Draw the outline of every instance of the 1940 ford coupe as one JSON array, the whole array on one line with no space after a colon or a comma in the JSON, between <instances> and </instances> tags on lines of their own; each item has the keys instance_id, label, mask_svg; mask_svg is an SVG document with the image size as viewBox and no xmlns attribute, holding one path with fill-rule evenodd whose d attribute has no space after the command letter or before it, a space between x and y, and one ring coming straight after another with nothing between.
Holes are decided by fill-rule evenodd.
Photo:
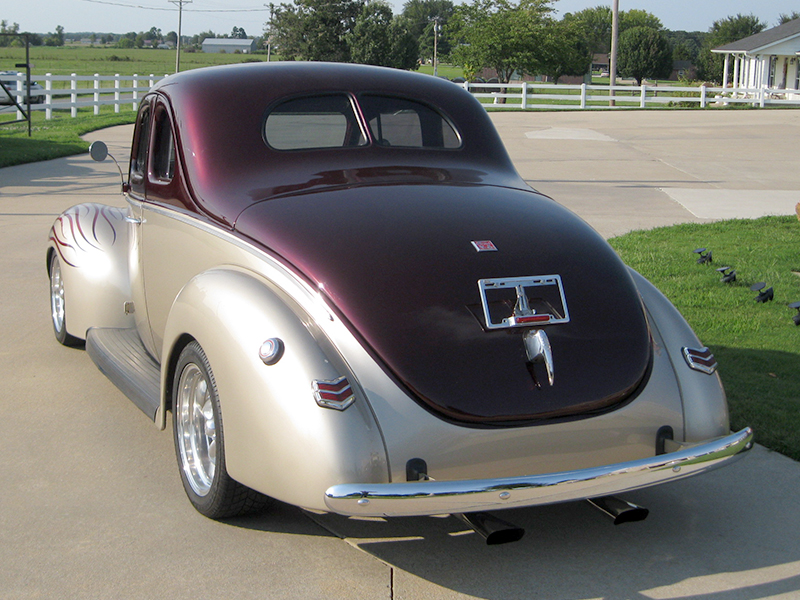
<instances>
[{"instance_id":1,"label":"1940 ford coupe","mask_svg":"<svg viewBox=\"0 0 800 600\"><path fill-rule=\"evenodd\" d=\"M195 70L164 78L140 101L125 192L127 210L91 203L71 207L54 222L47 249L54 331L61 344L84 345L99 368L162 430L170 410L179 469L188 498L202 514L217 519L262 508L271 497L308 509L363 516L459 514L495 543L521 536L483 511L586 499L623 520L643 518L645 510L615 498L615 494L675 480L723 465L753 446L751 430L730 433L726 401L713 358L669 301L641 276L627 268L600 235L559 204L531 189L516 172L485 110L471 95L448 81L409 72L345 64L263 63ZM100 144L91 151L100 160L107 154Z\"/></svg>"}]
</instances>

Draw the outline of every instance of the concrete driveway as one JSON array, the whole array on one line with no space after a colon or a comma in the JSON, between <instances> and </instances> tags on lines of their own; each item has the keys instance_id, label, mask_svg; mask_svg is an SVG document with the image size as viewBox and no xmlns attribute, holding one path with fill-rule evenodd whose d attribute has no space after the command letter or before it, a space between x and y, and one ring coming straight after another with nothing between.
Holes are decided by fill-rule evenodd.
<instances>
[{"instance_id":1,"label":"concrete driveway","mask_svg":"<svg viewBox=\"0 0 800 600\"><path fill-rule=\"evenodd\" d=\"M99 165L82 156L0 170L0 379L3 383L0 449L0 598L129 599L283 598L444 599L656 599L741 600L800 597L800 464L758 447L739 463L717 472L626 496L652 510L646 522L615 527L586 502L508 511L502 516L526 528L526 536L516 544L488 547L455 519L430 517L364 521L329 515L314 515L280 504L263 516L220 522L207 520L191 509L179 481L170 434L157 429L99 373L84 351L63 348L52 339L44 251L49 225L64 208L84 200L124 205L117 191L120 177L111 161ZM571 207L606 236L637 228L705 220L714 203L743 217L768 212L791 213L800 196L797 142L800 137L800 111L776 111L585 113L505 113L492 115L518 169L533 186ZM121 157L131 135L129 126L92 135L115 142Z\"/></svg>"}]
</instances>

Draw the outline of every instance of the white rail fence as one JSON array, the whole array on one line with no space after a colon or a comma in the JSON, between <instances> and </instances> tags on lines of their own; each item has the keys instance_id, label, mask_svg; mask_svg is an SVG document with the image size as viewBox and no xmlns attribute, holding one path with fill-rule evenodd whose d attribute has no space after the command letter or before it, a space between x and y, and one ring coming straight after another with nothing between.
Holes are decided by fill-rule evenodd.
<instances>
[{"instance_id":1,"label":"white rail fence","mask_svg":"<svg viewBox=\"0 0 800 600\"><path fill-rule=\"evenodd\" d=\"M644 85L640 86L624 85L559 85L531 82L513 82L508 84L490 83L473 83L453 84L462 86L488 107L503 109L538 109L563 110L620 109L664 107L674 106L707 108L743 104L760 107L781 105L800 106L800 90L728 88L701 86ZM52 119L54 111L70 111L71 117L76 117L80 108L92 107L94 114L99 114L101 106L112 105L117 114L125 104L136 110L140 98L157 82L167 76L145 75L46 75L33 78L44 88L31 87L32 110L45 111L46 119ZM24 75L4 76L4 81L16 81L17 101L25 106ZM22 119L22 113L17 110L17 118Z\"/></svg>"},{"instance_id":2,"label":"white rail fence","mask_svg":"<svg viewBox=\"0 0 800 600\"><path fill-rule=\"evenodd\" d=\"M759 107L779 105L800 106L800 91L781 89L755 89L700 86L644 85L640 86L624 85L613 86L588 84L572 85L558 85L529 82L513 82L508 84L468 83L460 84L483 102L491 102L493 108L569 110L644 108L677 106L705 108L711 106L727 106L735 104L746 104Z\"/></svg>"},{"instance_id":3,"label":"white rail fence","mask_svg":"<svg viewBox=\"0 0 800 600\"><path fill-rule=\"evenodd\" d=\"M77 117L79 108L92 107L95 115L99 114L101 106L114 105L114 112L119 113L123 105L130 105L133 110L137 109L140 98L157 82L167 76L145 75L117 75L103 76L98 74L87 76L74 74L70 75L47 75L31 77L42 88L32 85L30 93L31 99L31 110L45 111L47 121L53 118L53 111L69 111L72 118ZM16 81L16 101L25 108L27 100L25 89L25 75L3 75L3 81ZM17 119L23 119L22 113L17 111ZM0 89L0 94L5 95Z\"/></svg>"}]
</instances>

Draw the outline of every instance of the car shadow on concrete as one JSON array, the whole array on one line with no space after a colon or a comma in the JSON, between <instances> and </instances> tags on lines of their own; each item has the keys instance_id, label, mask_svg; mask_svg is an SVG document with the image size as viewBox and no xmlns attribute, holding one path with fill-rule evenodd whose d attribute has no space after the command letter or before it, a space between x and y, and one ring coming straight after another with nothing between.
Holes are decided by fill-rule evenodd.
<instances>
[{"instance_id":1,"label":"car shadow on concrete","mask_svg":"<svg viewBox=\"0 0 800 600\"><path fill-rule=\"evenodd\" d=\"M520 542L489 547L460 521L451 517L426 517L360 520L334 515L309 515L322 527L393 567L457 593L486 599L536 598L625 600L639 598L676 598L742 600L800 592L800 521L794 497L800 483L800 465L757 446L743 461L700 477L628 494L625 498L651 509L647 521L617 526L586 502L502 511L497 515L525 528L526 534ZM779 472L770 473L778 461L793 477L778 479Z\"/></svg>"}]
</instances>

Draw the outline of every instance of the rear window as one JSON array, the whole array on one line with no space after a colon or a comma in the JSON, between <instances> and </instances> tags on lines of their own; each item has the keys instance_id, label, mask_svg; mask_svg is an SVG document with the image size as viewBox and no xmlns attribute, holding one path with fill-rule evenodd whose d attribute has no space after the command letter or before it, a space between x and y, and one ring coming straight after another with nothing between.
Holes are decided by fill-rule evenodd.
<instances>
[{"instance_id":1,"label":"rear window","mask_svg":"<svg viewBox=\"0 0 800 600\"><path fill-rule=\"evenodd\" d=\"M362 111L369 125L372 138L378 145L411 148L429 148L454 149L461 146L461 140L453 125L438 112L429 106L409 99L387 96L364 94L358 98Z\"/></svg>"},{"instance_id":2,"label":"rear window","mask_svg":"<svg viewBox=\"0 0 800 600\"><path fill-rule=\"evenodd\" d=\"M365 146L368 142L367 134L362 130L354 100L346 94L328 94L319 96L296 98L280 103L271 110L266 119L264 135L269 146L278 150L303 150ZM388 147L409 148L453 149L461 147L461 137L449 120L430 106L409 99L375 94L362 94L358 98L359 107L369 129L370 138L377 145Z\"/></svg>"},{"instance_id":3,"label":"rear window","mask_svg":"<svg viewBox=\"0 0 800 600\"><path fill-rule=\"evenodd\" d=\"M360 146L366 144L366 137L361 129L350 96L337 94L293 99L279 104L268 115L265 126L265 137L268 144L275 149L282 150L316 149Z\"/></svg>"}]
</instances>

